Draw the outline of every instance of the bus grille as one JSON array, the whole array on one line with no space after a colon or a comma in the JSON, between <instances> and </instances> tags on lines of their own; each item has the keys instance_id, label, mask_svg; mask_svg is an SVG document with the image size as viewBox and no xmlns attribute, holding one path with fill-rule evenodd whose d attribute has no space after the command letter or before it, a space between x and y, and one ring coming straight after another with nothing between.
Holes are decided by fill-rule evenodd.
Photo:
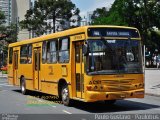
<instances>
[{"instance_id":1,"label":"bus grille","mask_svg":"<svg viewBox=\"0 0 160 120\"><path fill-rule=\"evenodd\" d=\"M108 92L108 90L111 92L120 91L124 91L131 90L135 89L134 85L132 85L132 81L135 79L122 79L118 80L104 80L103 79L102 84L106 86Z\"/></svg>"}]
</instances>

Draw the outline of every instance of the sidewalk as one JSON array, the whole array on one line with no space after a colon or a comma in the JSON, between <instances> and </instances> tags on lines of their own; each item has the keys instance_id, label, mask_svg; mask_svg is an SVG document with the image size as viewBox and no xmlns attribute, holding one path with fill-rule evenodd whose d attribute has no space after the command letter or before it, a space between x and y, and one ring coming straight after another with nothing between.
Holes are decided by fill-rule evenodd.
<instances>
[{"instance_id":1,"label":"sidewalk","mask_svg":"<svg viewBox=\"0 0 160 120\"><path fill-rule=\"evenodd\" d=\"M145 72L145 92L147 95L151 95L158 96L160 97L160 69L146 69Z\"/></svg>"}]
</instances>

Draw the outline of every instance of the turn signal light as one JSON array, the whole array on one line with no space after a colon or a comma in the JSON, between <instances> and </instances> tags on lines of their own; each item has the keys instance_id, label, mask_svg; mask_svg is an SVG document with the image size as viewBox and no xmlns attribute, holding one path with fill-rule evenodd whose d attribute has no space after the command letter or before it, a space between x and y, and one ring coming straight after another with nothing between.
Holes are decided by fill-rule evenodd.
<instances>
[{"instance_id":1,"label":"turn signal light","mask_svg":"<svg viewBox=\"0 0 160 120\"><path fill-rule=\"evenodd\" d=\"M92 88L92 86L86 86L86 87L89 92Z\"/></svg>"}]
</instances>

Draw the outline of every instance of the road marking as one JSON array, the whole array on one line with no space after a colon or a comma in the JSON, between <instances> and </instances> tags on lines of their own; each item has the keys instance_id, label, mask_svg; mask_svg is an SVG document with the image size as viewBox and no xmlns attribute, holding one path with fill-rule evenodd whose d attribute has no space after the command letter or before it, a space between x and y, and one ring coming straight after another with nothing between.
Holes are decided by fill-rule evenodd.
<instances>
[{"instance_id":1,"label":"road marking","mask_svg":"<svg viewBox=\"0 0 160 120\"><path fill-rule=\"evenodd\" d=\"M68 114L73 114L65 110L62 111Z\"/></svg>"},{"instance_id":2,"label":"road marking","mask_svg":"<svg viewBox=\"0 0 160 120\"><path fill-rule=\"evenodd\" d=\"M54 108L57 106L55 106L49 105Z\"/></svg>"}]
</instances>

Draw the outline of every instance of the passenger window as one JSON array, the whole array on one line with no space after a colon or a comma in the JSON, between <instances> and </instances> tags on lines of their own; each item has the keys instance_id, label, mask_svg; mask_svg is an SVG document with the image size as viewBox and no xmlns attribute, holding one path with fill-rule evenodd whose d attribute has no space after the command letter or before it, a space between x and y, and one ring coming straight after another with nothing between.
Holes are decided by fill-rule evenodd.
<instances>
[{"instance_id":1,"label":"passenger window","mask_svg":"<svg viewBox=\"0 0 160 120\"><path fill-rule=\"evenodd\" d=\"M28 64L30 64L32 63L32 45L28 45L28 62L27 60Z\"/></svg>"},{"instance_id":2,"label":"passenger window","mask_svg":"<svg viewBox=\"0 0 160 120\"><path fill-rule=\"evenodd\" d=\"M20 57L20 63L23 64L31 64L32 62L32 45L23 45L25 46L21 46Z\"/></svg>"},{"instance_id":3,"label":"passenger window","mask_svg":"<svg viewBox=\"0 0 160 120\"><path fill-rule=\"evenodd\" d=\"M56 63L57 61L57 49L58 47L57 40L51 40L53 41L49 41L47 44L47 63Z\"/></svg>"},{"instance_id":4,"label":"passenger window","mask_svg":"<svg viewBox=\"0 0 160 120\"><path fill-rule=\"evenodd\" d=\"M43 42L42 51L42 62L43 64L46 63L46 57L47 53L46 55L47 51L47 42L45 41Z\"/></svg>"},{"instance_id":5,"label":"passenger window","mask_svg":"<svg viewBox=\"0 0 160 120\"><path fill-rule=\"evenodd\" d=\"M13 50L13 48L10 48L9 51L9 64L12 64Z\"/></svg>"},{"instance_id":6,"label":"passenger window","mask_svg":"<svg viewBox=\"0 0 160 120\"><path fill-rule=\"evenodd\" d=\"M59 42L59 62L62 63L68 63L69 61L69 51L70 43L69 38L62 38L64 39L60 39Z\"/></svg>"}]
</instances>

